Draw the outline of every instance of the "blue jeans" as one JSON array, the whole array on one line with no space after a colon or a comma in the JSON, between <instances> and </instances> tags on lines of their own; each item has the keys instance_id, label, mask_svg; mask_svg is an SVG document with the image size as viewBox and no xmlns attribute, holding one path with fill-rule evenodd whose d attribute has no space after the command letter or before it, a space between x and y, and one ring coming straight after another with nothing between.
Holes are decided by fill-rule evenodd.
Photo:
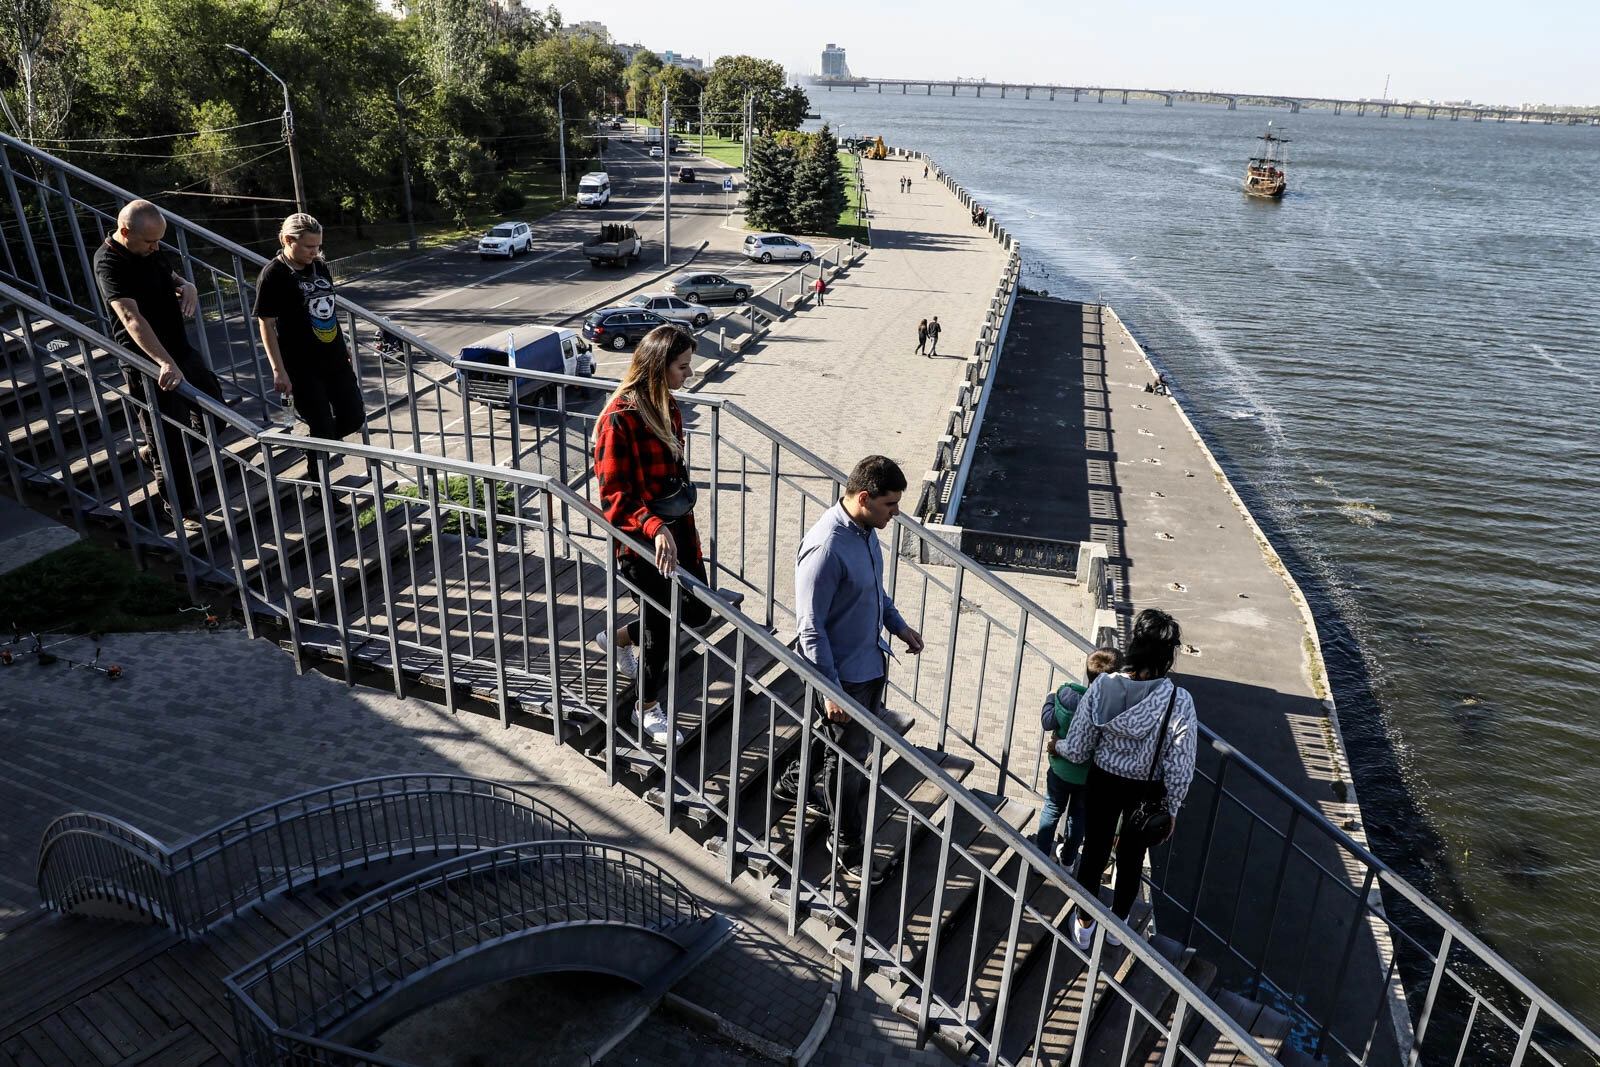
<instances>
[{"instance_id":1,"label":"blue jeans","mask_svg":"<svg viewBox=\"0 0 1600 1067\"><path fill-rule=\"evenodd\" d=\"M1070 868L1077 856L1085 834L1084 807L1085 784L1071 784L1051 770L1047 774L1047 796L1041 812L1037 840L1038 847L1048 855L1052 855L1058 822L1065 815L1065 838L1061 861L1062 866Z\"/></svg>"}]
</instances>

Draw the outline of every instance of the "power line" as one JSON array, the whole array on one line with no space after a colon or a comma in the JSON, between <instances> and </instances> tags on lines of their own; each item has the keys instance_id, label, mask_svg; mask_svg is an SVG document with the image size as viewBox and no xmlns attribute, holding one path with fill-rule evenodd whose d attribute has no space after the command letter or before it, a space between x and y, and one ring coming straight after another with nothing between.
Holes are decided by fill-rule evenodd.
<instances>
[{"instance_id":1,"label":"power line","mask_svg":"<svg viewBox=\"0 0 1600 1067\"><path fill-rule=\"evenodd\" d=\"M246 150L281 143L279 140L214 149L207 149L178 153L145 153L102 151L87 149L55 149L56 152L63 153L118 157L158 159L175 159L203 155L209 155Z\"/></svg>"},{"instance_id":2,"label":"power line","mask_svg":"<svg viewBox=\"0 0 1600 1067\"><path fill-rule=\"evenodd\" d=\"M58 138L40 138L40 140L58 144L91 143L130 142L150 141L205 134L226 132L269 123L278 123L282 121L281 116L227 127L153 135L130 137L105 137L66 139Z\"/></svg>"}]
</instances>

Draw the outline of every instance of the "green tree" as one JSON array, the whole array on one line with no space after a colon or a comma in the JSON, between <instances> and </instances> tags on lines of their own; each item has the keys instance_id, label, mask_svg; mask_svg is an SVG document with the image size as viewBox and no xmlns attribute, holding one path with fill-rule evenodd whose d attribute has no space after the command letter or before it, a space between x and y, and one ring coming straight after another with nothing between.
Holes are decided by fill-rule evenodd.
<instances>
[{"instance_id":1,"label":"green tree","mask_svg":"<svg viewBox=\"0 0 1600 1067\"><path fill-rule=\"evenodd\" d=\"M0 16L0 69L8 70L14 78L14 86L0 85L0 112L13 135L29 141L55 134L66 122L71 105L76 69L75 31L62 5L54 0L9 0Z\"/></svg>"},{"instance_id":2,"label":"green tree","mask_svg":"<svg viewBox=\"0 0 1600 1067\"><path fill-rule=\"evenodd\" d=\"M776 102L771 94L782 94L785 78L781 63L745 55L721 56L710 70L702 100L703 109L729 136L742 139L743 119L746 94L752 90L756 92L754 108L756 128L764 130L772 129L771 112Z\"/></svg>"},{"instance_id":3,"label":"green tree","mask_svg":"<svg viewBox=\"0 0 1600 1067\"><path fill-rule=\"evenodd\" d=\"M747 223L756 229L782 231L792 229L794 220L793 197L796 162L795 153L768 136L759 136L752 140L749 163L746 170L745 212Z\"/></svg>"},{"instance_id":4,"label":"green tree","mask_svg":"<svg viewBox=\"0 0 1600 1067\"><path fill-rule=\"evenodd\" d=\"M831 231L848 205L848 201L838 154L838 143L826 123L820 132L810 138L795 169L792 197L795 228L809 234L825 234Z\"/></svg>"},{"instance_id":5,"label":"green tree","mask_svg":"<svg viewBox=\"0 0 1600 1067\"><path fill-rule=\"evenodd\" d=\"M494 29L490 14L490 5L479 0L416 0L414 16L419 33L417 38L422 46L422 57L435 81L441 84L473 82L480 73Z\"/></svg>"},{"instance_id":6,"label":"green tree","mask_svg":"<svg viewBox=\"0 0 1600 1067\"><path fill-rule=\"evenodd\" d=\"M692 71L675 65L663 68L656 80L650 98L648 115L659 118L663 95L668 95L672 103L674 128L688 128L691 124L698 123L703 84Z\"/></svg>"},{"instance_id":7,"label":"green tree","mask_svg":"<svg viewBox=\"0 0 1600 1067\"><path fill-rule=\"evenodd\" d=\"M634 114L639 114L646 108L655 83L663 68L663 64L659 56L647 49L641 49L633 58L623 75L629 97L629 105Z\"/></svg>"}]
</instances>

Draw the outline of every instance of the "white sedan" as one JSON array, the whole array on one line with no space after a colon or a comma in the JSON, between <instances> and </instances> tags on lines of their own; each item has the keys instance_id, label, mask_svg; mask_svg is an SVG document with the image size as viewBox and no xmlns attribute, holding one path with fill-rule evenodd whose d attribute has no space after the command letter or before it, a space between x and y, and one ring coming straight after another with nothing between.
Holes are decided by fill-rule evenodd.
<instances>
[{"instance_id":1,"label":"white sedan","mask_svg":"<svg viewBox=\"0 0 1600 1067\"><path fill-rule=\"evenodd\" d=\"M632 296L624 303L652 311L666 319L698 328L709 322L712 316L711 309L703 305L689 302L679 297L665 293L640 293Z\"/></svg>"}]
</instances>

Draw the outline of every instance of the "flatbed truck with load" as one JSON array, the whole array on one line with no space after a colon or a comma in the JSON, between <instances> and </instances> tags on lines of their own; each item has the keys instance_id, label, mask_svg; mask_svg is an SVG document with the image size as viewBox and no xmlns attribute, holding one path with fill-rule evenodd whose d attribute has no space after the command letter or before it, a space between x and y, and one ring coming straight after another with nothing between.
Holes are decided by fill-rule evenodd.
<instances>
[{"instance_id":1,"label":"flatbed truck with load","mask_svg":"<svg viewBox=\"0 0 1600 1067\"><path fill-rule=\"evenodd\" d=\"M611 265L621 266L637 260L644 244L633 226L622 224L604 224L597 235L584 243L581 250L594 266Z\"/></svg>"}]
</instances>

